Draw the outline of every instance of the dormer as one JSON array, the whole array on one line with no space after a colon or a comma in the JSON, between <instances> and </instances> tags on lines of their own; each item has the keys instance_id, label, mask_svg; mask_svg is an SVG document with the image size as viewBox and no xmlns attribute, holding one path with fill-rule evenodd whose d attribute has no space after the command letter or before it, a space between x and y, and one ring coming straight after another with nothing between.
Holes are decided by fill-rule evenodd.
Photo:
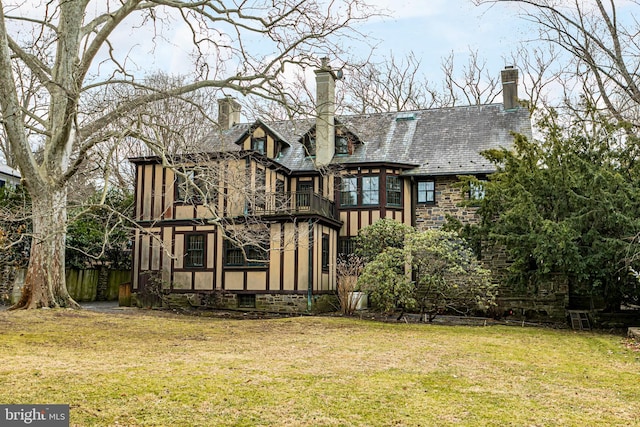
<instances>
[{"instance_id":1,"label":"dormer","mask_svg":"<svg viewBox=\"0 0 640 427\"><path fill-rule=\"evenodd\" d=\"M237 145L241 146L242 150L255 152L266 156L271 159L277 159L285 148L291 146L280 135L261 120L258 120L253 124L240 136L236 142Z\"/></svg>"},{"instance_id":2,"label":"dormer","mask_svg":"<svg viewBox=\"0 0 640 427\"><path fill-rule=\"evenodd\" d=\"M353 154L357 145L363 143L354 133L350 131L335 118L334 135L333 142L334 140L334 156L345 156ZM316 135L316 126L313 126L307 133L303 135L299 142L304 146L307 157L315 157L317 152Z\"/></svg>"},{"instance_id":3,"label":"dormer","mask_svg":"<svg viewBox=\"0 0 640 427\"><path fill-rule=\"evenodd\" d=\"M317 148L316 143L316 130L314 125L301 139L300 142L304 147L305 151L307 157L315 157Z\"/></svg>"}]
</instances>

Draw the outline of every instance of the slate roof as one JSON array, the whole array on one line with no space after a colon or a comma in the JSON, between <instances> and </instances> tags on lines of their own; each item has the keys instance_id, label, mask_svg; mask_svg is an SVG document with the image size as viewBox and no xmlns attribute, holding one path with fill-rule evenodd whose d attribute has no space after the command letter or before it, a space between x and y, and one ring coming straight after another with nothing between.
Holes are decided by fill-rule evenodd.
<instances>
[{"instance_id":1,"label":"slate roof","mask_svg":"<svg viewBox=\"0 0 640 427\"><path fill-rule=\"evenodd\" d=\"M360 115L336 116L337 120L360 139L363 144L357 144L352 155L336 155L331 163L345 165L367 163L395 163L407 165L406 175L446 175L491 173L496 169L479 153L486 149L512 146L513 133L521 133L531 138L532 134L530 116L525 107L506 111L501 104L432 109L395 113L380 113ZM308 157L300 140L314 125L313 119L291 121L259 122L277 138L287 143L276 161L293 171L311 171L315 169L313 159ZM219 133L211 137L209 148L225 146L229 149L241 149L235 144L254 124L238 124L223 133L222 142Z\"/></svg>"}]
</instances>

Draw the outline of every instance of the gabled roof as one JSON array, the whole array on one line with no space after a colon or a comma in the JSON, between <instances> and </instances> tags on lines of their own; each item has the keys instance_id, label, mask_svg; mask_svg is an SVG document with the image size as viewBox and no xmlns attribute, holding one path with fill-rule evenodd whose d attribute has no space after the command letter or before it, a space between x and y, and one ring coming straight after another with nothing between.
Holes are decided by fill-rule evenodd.
<instances>
[{"instance_id":1,"label":"gabled roof","mask_svg":"<svg viewBox=\"0 0 640 427\"><path fill-rule=\"evenodd\" d=\"M531 138L532 132L529 111L524 108L505 111L501 103L485 105L357 115L336 116L336 120L363 143L357 144L352 155L335 155L331 164L346 166L367 163L395 163L413 166L404 173L410 175L447 175L491 173L496 169L479 153L488 149L512 146L514 133L521 133ZM313 171L315 167L313 159L307 156L301 139L316 124L313 118L307 119L269 122L258 122L287 144L276 161L292 171ZM237 124L227 131L211 135L211 147L232 145L252 129L255 124Z\"/></svg>"},{"instance_id":2,"label":"gabled roof","mask_svg":"<svg viewBox=\"0 0 640 427\"><path fill-rule=\"evenodd\" d=\"M237 138L234 142L237 144L239 144L249 136L254 129L258 127L262 127L267 133L270 133L275 140L283 143L288 146L290 146L289 142L283 137L279 133L276 129L271 128L268 122L263 121L262 119L258 118L253 124L246 129L244 133Z\"/></svg>"}]
</instances>

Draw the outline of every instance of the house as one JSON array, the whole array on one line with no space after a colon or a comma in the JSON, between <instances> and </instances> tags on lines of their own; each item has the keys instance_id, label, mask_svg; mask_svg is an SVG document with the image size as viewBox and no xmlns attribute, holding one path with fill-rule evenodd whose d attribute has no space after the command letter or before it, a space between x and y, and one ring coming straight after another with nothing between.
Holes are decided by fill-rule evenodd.
<instances>
[{"instance_id":1,"label":"house","mask_svg":"<svg viewBox=\"0 0 640 427\"><path fill-rule=\"evenodd\" d=\"M184 298L196 305L273 310L305 311L336 294L336 257L352 250L352 239L362 228L386 217L421 228L442 226L448 213L466 224L478 220L473 209L457 206L465 196L453 185L461 174L483 177L495 170L479 153L486 149L511 146L514 132L531 135L530 115L517 101L518 70L509 67L502 71L504 103L496 104L336 117L334 101L337 76L326 60L316 73L317 93L317 118L306 120L240 123L240 107L231 97L219 100L219 120L222 130L211 135L207 152L178 155L172 158L144 157L130 159L136 165L136 223L140 226L134 237L133 292L143 293L155 284L174 298Z\"/></svg>"},{"instance_id":2,"label":"house","mask_svg":"<svg viewBox=\"0 0 640 427\"><path fill-rule=\"evenodd\" d=\"M7 186L14 187L20 184L21 175L20 172L4 164L0 164L0 188Z\"/></svg>"}]
</instances>

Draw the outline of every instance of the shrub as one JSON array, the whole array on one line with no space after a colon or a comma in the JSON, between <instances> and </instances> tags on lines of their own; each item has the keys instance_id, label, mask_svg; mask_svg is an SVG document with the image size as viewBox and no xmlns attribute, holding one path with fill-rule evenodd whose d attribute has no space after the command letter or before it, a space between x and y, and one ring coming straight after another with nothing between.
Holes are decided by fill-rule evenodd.
<instances>
[{"instance_id":1,"label":"shrub","mask_svg":"<svg viewBox=\"0 0 640 427\"><path fill-rule=\"evenodd\" d=\"M409 235L415 232L414 228L391 219L384 218L377 221L372 225L362 228L355 239L355 253L367 262L374 260L380 254L388 248L395 248L402 249L407 235Z\"/></svg>"},{"instance_id":2,"label":"shrub","mask_svg":"<svg viewBox=\"0 0 640 427\"><path fill-rule=\"evenodd\" d=\"M452 311L462 314L468 314L475 311L486 311L495 304L497 285L491 282L490 271L482 266L464 240L454 233L440 230L429 230L414 234L407 238L406 252L413 270L416 283L416 298L421 314L430 321L438 314L447 311Z\"/></svg>"},{"instance_id":3,"label":"shrub","mask_svg":"<svg viewBox=\"0 0 640 427\"><path fill-rule=\"evenodd\" d=\"M358 280L358 288L364 291L368 292L369 298L374 308L386 313L392 313L395 309L399 308L404 310L413 308L416 303L414 296L415 287L410 278L405 272L404 268L406 259L404 250L395 248L390 248L377 255L374 260L366 264Z\"/></svg>"}]
</instances>

